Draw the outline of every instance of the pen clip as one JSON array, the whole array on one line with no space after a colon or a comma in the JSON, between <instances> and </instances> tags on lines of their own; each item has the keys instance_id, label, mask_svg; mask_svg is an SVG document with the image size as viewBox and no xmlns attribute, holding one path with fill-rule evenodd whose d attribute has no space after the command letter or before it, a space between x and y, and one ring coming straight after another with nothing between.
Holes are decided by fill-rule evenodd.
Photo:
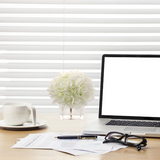
<instances>
[{"instance_id":1,"label":"pen clip","mask_svg":"<svg viewBox=\"0 0 160 160\"><path fill-rule=\"evenodd\" d=\"M96 139L98 137L94 136L96 137L84 137L80 139Z\"/></svg>"}]
</instances>

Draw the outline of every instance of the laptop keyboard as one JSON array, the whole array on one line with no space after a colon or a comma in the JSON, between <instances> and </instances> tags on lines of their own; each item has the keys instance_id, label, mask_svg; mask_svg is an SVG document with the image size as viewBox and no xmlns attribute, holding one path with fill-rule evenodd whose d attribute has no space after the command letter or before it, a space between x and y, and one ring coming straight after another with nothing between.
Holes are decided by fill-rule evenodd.
<instances>
[{"instance_id":1,"label":"laptop keyboard","mask_svg":"<svg viewBox=\"0 0 160 160\"><path fill-rule=\"evenodd\" d=\"M109 121L106 125L110 125L121 126L137 126L152 127L160 127L160 122L155 121L157 122L155 122L151 121L153 122L143 121L134 121L120 120L113 120Z\"/></svg>"}]
</instances>

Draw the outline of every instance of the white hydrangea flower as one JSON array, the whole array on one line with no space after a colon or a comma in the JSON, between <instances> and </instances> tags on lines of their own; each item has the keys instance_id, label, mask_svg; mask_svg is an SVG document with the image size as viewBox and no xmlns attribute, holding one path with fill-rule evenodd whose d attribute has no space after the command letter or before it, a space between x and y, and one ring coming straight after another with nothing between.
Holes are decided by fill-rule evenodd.
<instances>
[{"instance_id":1,"label":"white hydrangea flower","mask_svg":"<svg viewBox=\"0 0 160 160\"><path fill-rule=\"evenodd\" d=\"M69 108L85 106L92 100L94 99L94 94L95 90L93 86L92 80L85 75L85 74L80 72L77 70L72 70L74 71L64 72L60 73L59 76L54 78L51 82L48 88L48 91L50 96L53 101L54 104L57 103L60 105L64 106L68 106Z\"/></svg>"}]
</instances>

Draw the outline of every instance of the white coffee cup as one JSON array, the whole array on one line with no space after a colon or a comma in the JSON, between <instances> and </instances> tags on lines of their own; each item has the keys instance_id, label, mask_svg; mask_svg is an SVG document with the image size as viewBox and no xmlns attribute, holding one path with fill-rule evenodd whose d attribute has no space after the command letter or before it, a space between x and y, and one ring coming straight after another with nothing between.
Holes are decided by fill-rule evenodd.
<instances>
[{"instance_id":1,"label":"white coffee cup","mask_svg":"<svg viewBox=\"0 0 160 160\"><path fill-rule=\"evenodd\" d=\"M23 102L9 102L11 103L6 103L2 104L2 110L5 124L8 125L12 125L10 126L17 125L22 125L26 122L27 122L31 114L32 120L32 124L35 125L36 125L36 110L31 103Z\"/></svg>"}]
</instances>

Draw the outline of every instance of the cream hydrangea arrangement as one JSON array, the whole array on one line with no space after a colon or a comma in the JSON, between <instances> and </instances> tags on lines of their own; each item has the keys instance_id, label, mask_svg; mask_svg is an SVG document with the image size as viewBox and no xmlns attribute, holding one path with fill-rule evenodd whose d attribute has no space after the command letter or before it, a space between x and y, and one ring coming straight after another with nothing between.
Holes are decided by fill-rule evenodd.
<instances>
[{"instance_id":1,"label":"cream hydrangea arrangement","mask_svg":"<svg viewBox=\"0 0 160 160\"><path fill-rule=\"evenodd\" d=\"M67 107L72 108L74 107L76 109L78 107L86 106L88 103L89 102L94 99L94 94L95 90L92 83L92 80L85 75L85 74L80 72L77 70L72 70L74 71L64 72L60 73L59 76L54 78L51 82L48 88L48 91L50 96L53 101L54 104L57 103L60 105L65 106L69 106Z\"/></svg>"}]
</instances>

